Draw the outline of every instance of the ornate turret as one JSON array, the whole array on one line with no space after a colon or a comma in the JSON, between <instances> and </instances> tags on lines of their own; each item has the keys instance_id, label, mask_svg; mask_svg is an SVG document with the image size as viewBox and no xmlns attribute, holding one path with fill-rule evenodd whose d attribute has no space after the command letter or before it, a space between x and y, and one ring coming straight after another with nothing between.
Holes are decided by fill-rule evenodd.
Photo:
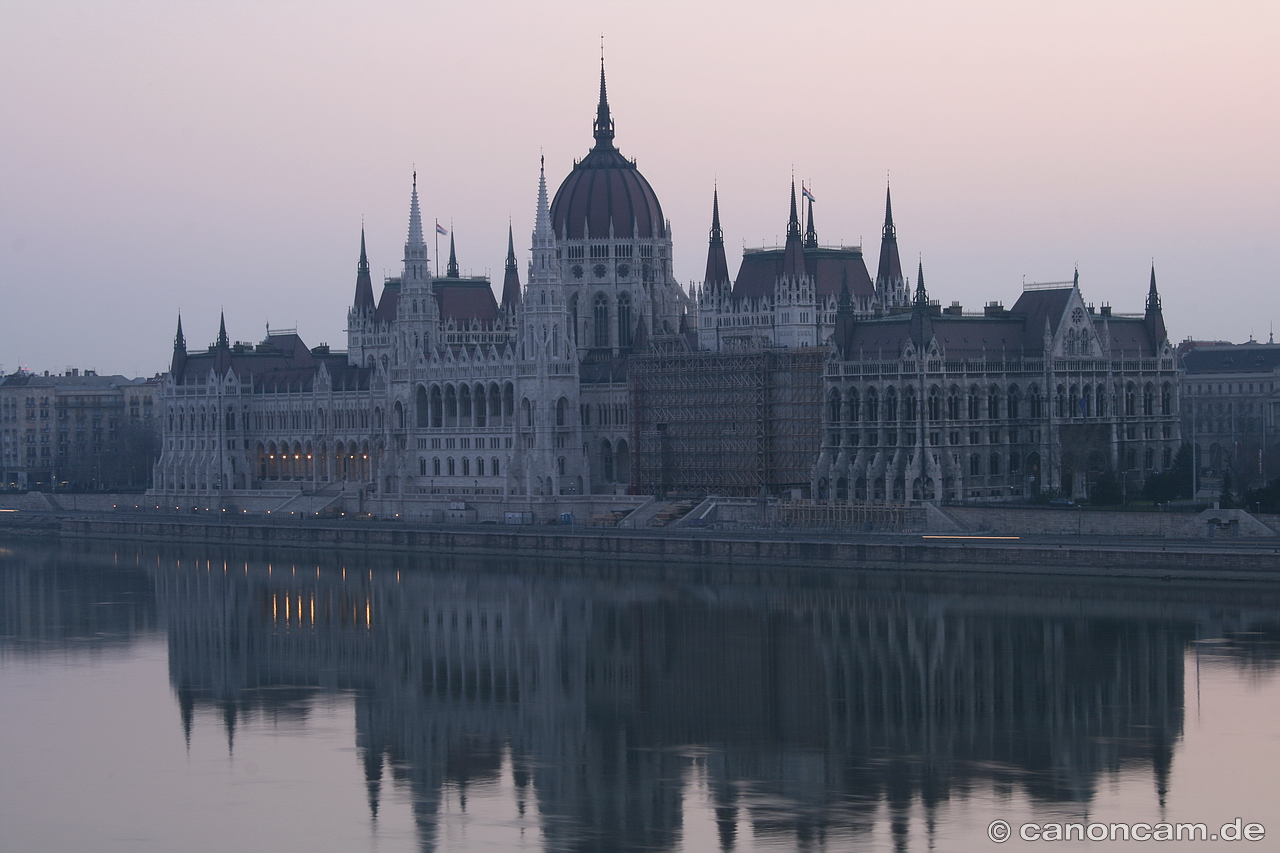
<instances>
[{"instance_id":1,"label":"ornate turret","mask_svg":"<svg viewBox=\"0 0 1280 853\"><path fill-rule=\"evenodd\" d=\"M367 315L372 314L376 307L372 286L370 270L366 254L365 233L362 225L361 234L360 253L357 272L357 277L353 307L353 313L357 315Z\"/></svg>"},{"instance_id":2,"label":"ornate turret","mask_svg":"<svg viewBox=\"0 0 1280 853\"><path fill-rule=\"evenodd\" d=\"M512 309L518 306L520 302L520 283L514 247L512 228L509 223L509 241L501 302L503 309Z\"/></svg>"},{"instance_id":3,"label":"ornate turret","mask_svg":"<svg viewBox=\"0 0 1280 853\"><path fill-rule=\"evenodd\" d=\"M704 279L704 286L714 295L720 293L722 287L728 287L730 282L718 207L718 188L713 193L713 211L706 268Z\"/></svg>"},{"instance_id":4,"label":"ornate turret","mask_svg":"<svg viewBox=\"0 0 1280 853\"><path fill-rule=\"evenodd\" d=\"M230 366L230 344L225 325L225 312L221 312L219 333L213 348L215 353L214 364L214 369L219 379L223 379Z\"/></svg>"},{"instance_id":5,"label":"ornate turret","mask_svg":"<svg viewBox=\"0 0 1280 853\"><path fill-rule=\"evenodd\" d=\"M875 290L877 301L882 308L903 304L906 299L906 286L902 271L892 214L890 189L886 187L886 208L885 221L882 231L882 242L875 284Z\"/></svg>"}]
</instances>

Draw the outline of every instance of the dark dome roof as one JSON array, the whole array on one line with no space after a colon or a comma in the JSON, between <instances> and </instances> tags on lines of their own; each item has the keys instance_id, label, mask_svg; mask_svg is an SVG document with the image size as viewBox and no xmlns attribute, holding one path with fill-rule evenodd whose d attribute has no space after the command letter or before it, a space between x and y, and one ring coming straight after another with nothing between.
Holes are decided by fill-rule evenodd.
<instances>
[{"instance_id":1,"label":"dark dome roof","mask_svg":"<svg viewBox=\"0 0 1280 853\"><path fill-rule=\"evenodd\" d=\"M595 127L596 145L573 169L556 192L550 210L551 224L558 239L600 239L609 237L611 222L614 234L620 237L630 237L634 232L642 238L665 238L665 222L657 196L634 162L625 158L613 144L614 131L606 96L604 73L602 66L600 99Z\"/></svg>"}]
</instances>

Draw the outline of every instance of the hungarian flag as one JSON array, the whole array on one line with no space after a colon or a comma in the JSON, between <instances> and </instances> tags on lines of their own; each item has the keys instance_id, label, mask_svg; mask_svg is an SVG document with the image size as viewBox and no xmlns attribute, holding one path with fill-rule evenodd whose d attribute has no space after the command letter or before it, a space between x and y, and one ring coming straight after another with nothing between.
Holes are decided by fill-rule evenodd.
<instances>
[{"instance_id":1,"label":"hungarian flag","mask_svg":"<svg viewBox=\"0 0 1280 853\"><path fill-rule=\"evenodd\" d=\"M439 235L443 235L447 236L448 231L441 226L437 221L435 225L436 229L436 233Z\"/></svg>"},{"instance_id":2,"label":"hungarian flag","mask_svg":"<svg viewBox=\"0 0 1280 853\"><path fill-rule=\"evenodd\" d=\"M802 184L802 197L806 199L811 202L817 202L810 190Z\"/></svg>"}]
</instances>

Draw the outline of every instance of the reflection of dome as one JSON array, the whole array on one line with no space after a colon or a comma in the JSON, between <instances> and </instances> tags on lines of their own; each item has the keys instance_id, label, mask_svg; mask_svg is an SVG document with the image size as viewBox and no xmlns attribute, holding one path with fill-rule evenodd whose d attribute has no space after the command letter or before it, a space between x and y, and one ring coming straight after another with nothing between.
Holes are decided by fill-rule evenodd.
<instances>
[{"instance_id":1,"label":"reflection of dome","mask_svg":"<svg viewBox=\"0 0 1280 853\"><path fill-rule=\"evenodd\" d=\"M665 238L665 224L656 194L633 162L623 157L613 144L614 131L606 96L604 71L602 66L600 96L594 136L597 142L587 156L577 163L556 192L550 212L554 233L558 239L608 239L611 225L617 237L629 237L634 233L641 239Z\"/></svg>"}]
</instances>

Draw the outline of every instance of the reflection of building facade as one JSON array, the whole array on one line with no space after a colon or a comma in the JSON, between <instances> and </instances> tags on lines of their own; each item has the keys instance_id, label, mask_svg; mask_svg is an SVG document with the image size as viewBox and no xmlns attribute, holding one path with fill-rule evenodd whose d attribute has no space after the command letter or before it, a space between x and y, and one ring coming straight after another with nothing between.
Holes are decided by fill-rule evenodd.
<instances>
[{"instance_id":1,"label":"reflection of building facade","mask_svg":"<svg viewBox=\"0 0 1280 853\"><path fill-rule=\"evenodd\" d=\"M679 836L688 747L712 748L706 770L726 838L738 822L750 822L756 835L799 838L816 831L865 834L881 819L878 803L932 806L984 784L1013 784L1043 803L1089 803L1101 776L1121 764L1149 768L1162 788L1182 719L1183 648L1196 634L1191 622L1172 624L1161 606L1144 619L1129 601L1080 603L1069 616L1048 612L1025 600L993 600L990 587L947 595L868 590L854 593L733 587L673 600L664 585L631 584L620 594L615 579L595 581L482 571L479 566L403 571L250 565L247 572L190 564L154 572L169 631L171 674L187 724L211 710L229 730L281 703L297 708L307 689L356 690L358 739L373 809L387 781L409 788L424 847L431 848L445 787L496 778L503 760L512 762L519 796L536 803L548 836L567 849L667 849ZM779 798L796 805L780 813L760 804Z\"/></svg>"},{"instance_id":2,"label":"reflection of building facade","mask_svg":"<svg viewBox=\"0 0 1280 853\"><path fill-rule=\"evenodd\" d=\"M1274 343L1204 344L1188 341L1178 346L1181 357L1182 432L1185 439L1196 446L1203 492L1215 499L1220 493L1229 474L1233 490L1259 487L1278 475L1280 468L1280 435L1276 434L1280 417L1280 346Z\"/></svg>"},{"instance_id":3,"label":"reflection of building facade","mask_svg":"<svg viewBox=\"0 0 1280 853\"><path fill-rule=\"evenodd\" d=\"M1010 309L990 303L980 315L965 315L957 303L946 309L929 300L920 269L911 309L884 317L861 320L845 297L833 338L838 352L826 372L823 449L815 474L817 496L844 500L897 502L962 498L1017 499L1045 490L1084 498L1097 475L1111 471L1137 479L1171 466L1179 441L1176 372L1153 272L1144 315L1126 316L1085 304L1077 281L1028 286Z\"/></svg>"}]
</instances>

